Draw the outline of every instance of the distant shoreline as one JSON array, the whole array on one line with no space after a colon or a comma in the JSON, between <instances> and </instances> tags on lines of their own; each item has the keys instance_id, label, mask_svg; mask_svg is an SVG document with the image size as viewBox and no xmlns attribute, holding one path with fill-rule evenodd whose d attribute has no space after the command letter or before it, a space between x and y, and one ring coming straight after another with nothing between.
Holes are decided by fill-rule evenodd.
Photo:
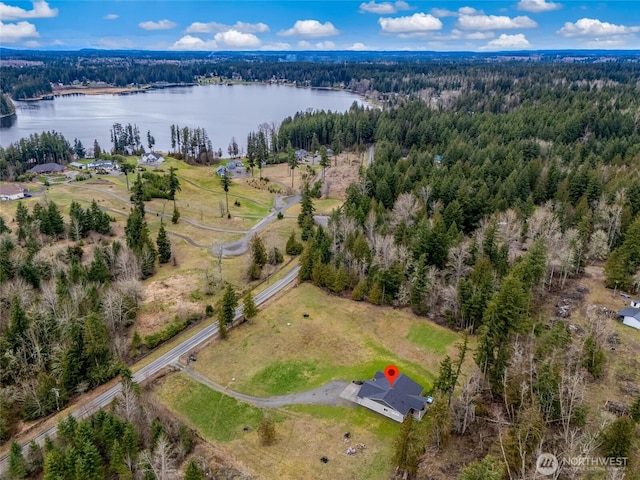
<instances>
[{"instance_id":1,"label":"distant shoreline","mask_svg":"<svg viewBox=\"0 0 640 480\"><path fill-rule=\"evenodd\" d=\"M55 89L52 93L40 95L39 96L26 99L21 99L17 101L25 101L29 102L52 99L56 97L79 95L106 95L111 94L120 95L132 93L140 93L149 89L149 86L141 87L112 87L108 86L98 87L80 87L66 86Z\"/></svg>"},{"instance_id":2,"label":"distant shoreline","mask_svg":"<svg viewBox=\"0 0 640 480\"><path fill-rule=\"evenodd\" d=\"M231 80L231 81L211 83L182 83L146 85L138 87L125 87L103 86L98 87L70 86L57 87L52 93L44 94L32 98L16 100L18 101L33 102L47 100L52 100L56 97L60 97L80 95L125 95L146 92L150 90L155 90L168 88L198 86L218 85L222 86L245 85L273 85L305 89L319 90L339 92L344 91L358 96L366 102L371 102L365 95L345 89L334 87L320 87L296 85L294 82L288 83L254 82Z\"/></svg>"}]
</instances>

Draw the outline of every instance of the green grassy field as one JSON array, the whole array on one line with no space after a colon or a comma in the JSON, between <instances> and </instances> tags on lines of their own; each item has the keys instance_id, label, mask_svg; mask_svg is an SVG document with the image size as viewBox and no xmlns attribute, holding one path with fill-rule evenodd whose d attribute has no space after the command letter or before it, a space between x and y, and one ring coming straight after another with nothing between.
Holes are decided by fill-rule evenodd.
<instances>
[{"instance_id":1,"label":"green grassy field","mask_svg":"<svg viewBox=\"0 0 640 480\"><path fill-rule=\"evenodd\" d=\"M363 408L301 405L291 406L278 409L260 409L235 400L201 385L183 374L179 373L168 376L155 391L159 397L181 420L197 430L204 438L213 443L230 457L246 466L246 471L256 478L271 479L360 479L385 480L390 472L393 442L401 425ZM261 446L256 429L265 414L275 419L276 443L270 447ZM367 446L352 457L345 455L346 448L361 444ZM323 456L330 458L326 465L318 460ZM349 432L351 438L345 441L344 432Z\"/></svg>"},{"instance_id":2,"label":"green grassy field","mask_svg":"<svg viewBox=\"0 0 640 480\"><path fill-rule=\"evenodd\" d=\"M406 311L360 303L329 295L309 284L302 284L276 301L258 315L253 323L232 332L228 341L211 345L199 353L202 360L194 367L201 373L224 385L232 377L236 377L235 388L240 392L260 396L278 395L312 389L334 379L351 380L372 378L376 372L392 362L426 387L430 387L441 360L446 353L453 354L459 335Z\"/></svg>"},{"instance_id":3,"label":"green grassy field","mask_svg":"<svg viewBox=\"0 0 640 480\"><path fill-rule=\"evenodd\" d=\"M215 441L227 442L242 437L245 425L255 430L264 416L263 410L239 401L215 391L197 382L182 374L170 375L156 392L177 411L179 415L197 427L200 433L210 440Z\"/></svg>"}]
</instances>

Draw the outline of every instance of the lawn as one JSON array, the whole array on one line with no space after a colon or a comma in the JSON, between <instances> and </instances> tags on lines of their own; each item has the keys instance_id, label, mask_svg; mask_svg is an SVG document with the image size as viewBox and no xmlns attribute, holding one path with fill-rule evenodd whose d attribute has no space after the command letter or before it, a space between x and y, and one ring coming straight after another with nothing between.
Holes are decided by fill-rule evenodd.
<instances>
[{"instance_id":1,"label":"lawn","mask_svg":"<svg viewBox=\"0 0 640 480\"><path fill-rule=\"evenodd\" d=\"M327 294L307 283L289 291L260 313L252 323L232 332L227 342L212 344L201 351L196 369L218 383L226 384L231 377L236 377L235 388L240 392L260 396L278 395L311 389L335 379L350 380L372 378L375 372L392 363L428 388L432 382L445 353L455 354L455 345L458 335L408 311L356 302Z\"/></svg>"},{"instance_id":2,"label":"lawn","mask_svg":"<svg viewBox=\"0 0 640 480\"><path fill-rule=\"evenodd\" d=\"M274 410L257 408L237 401L210 389L181 374L175 374L166 378L156 392L159 397L180 419L196 429L206 440L213 442L229 456L246 466L246 472L257 478L272 479L332 479L363 478L375 480L387 479L390 470L393 444L400 425L368 410L354 407L292 406ZM264 415L270 415L276 422L276 443L268 447L261 446L255 429ZM355 447L362 443L366 448L358 450L356 455L348 456L344 453L350 447ZM330 460L327 464L319 461L324 455ZM351 435L348 440L343 436L347 431ZM244 431L244 427L251 427L249 432Z\"/></svg>"},{"instance_id":3,"label":"lawn","mask_svg":"<svg viewBox=\"0 0 640 480\"><path fill-rule=\"evenodd\" d=\"M442 355L446 354L448 346L459 338L459 335L449 331L435 331L430 324L424 323L416 323L411 326L407 335L407 339L419 346L427 350L429 350Z\"/></svg>"},{"instance_id":4,"label":"lawn","mask_svg":"<svg viewBox=\"0 0 640 480\"><path fill-rule=\"evenodd\" d=\"M215 391L197 382L182 374L176 374L168 377L157 390L157 394L180 416L198 428L199 432L209 440L227 442L239 438L244 434L243 427L248 426L255 431L265 413L260 409L239 401Z\"/></svg>"},{"instance_id":5,"label":"lawn","mask_svg":"<svg viewBox=\"0 0 640 480\"><path fill-rule=\"evenodd\" d=\"M326 199L314 199L313 203L315 210L315 215L330 215L334 209L339 208L343 203L343 201L339 199L330 198ZM296 204L286 210L285 214L290 215L298 215L300 212L300 204Z\"/></svg>"}]
</instances>

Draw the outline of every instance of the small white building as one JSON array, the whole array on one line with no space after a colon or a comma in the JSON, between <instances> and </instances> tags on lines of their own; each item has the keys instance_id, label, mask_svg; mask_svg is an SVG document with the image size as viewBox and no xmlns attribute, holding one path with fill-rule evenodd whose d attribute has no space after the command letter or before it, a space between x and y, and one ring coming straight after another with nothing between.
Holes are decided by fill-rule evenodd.
<instances>
[{"instance_id":1,"label":"small white building","mask_svg":"<svg viewBox=\"0 0 640 480\"><path fill-rule=\"evenodd\" d=\"M154 152L149 152L143 154L139 162L139 164L152 164L163 163L165 160L163 156Z\"/></svg>"},{"instance_id":2,"label":"small white building","mask_svg":"<svg viewBox=\"0 0 640 480\"><path fill-rule=\"evenodd\" d=\"M23 186L16 184L10 184L6 185L0 186L0 200L3 201L15 200L19 199L24 198L25 190Z\"/></svg>"},{"instance_id":3,"label":"small white building","mask_svg":"<svg viewBox=\"0 0 640 480\"><path fill-rule=\"evenodd\" d=\"M630 303L630 306L633 308L640 308L640 300L636 299L632 299Z\"/></svg>"},{"instance_id":4,"label":"small white building","mask_svg":"<svg viewBox=\"0 0 640 480\"><path fill-rule=\"evenodd\" d=\"M626 325L640 330L640 308L629 307L617 312L618 318Z\"/></svg>"}]
</instances>

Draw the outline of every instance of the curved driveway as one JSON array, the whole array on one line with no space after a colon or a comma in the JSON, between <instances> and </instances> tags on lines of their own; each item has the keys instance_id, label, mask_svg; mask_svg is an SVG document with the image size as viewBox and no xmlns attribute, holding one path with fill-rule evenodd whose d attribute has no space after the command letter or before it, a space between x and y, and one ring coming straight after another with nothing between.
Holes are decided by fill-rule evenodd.
<instances>
[{"instance_id":1,"label":"curved driveway","mask_svg":"<svg viewBox=\"0 0 640 480\"><path fill-rule=\"evenodd\" d=\"M208 378L185 365L181 363L175 364L182 372L200 383L226 395L256 406L266 408L276 408L289 405L303 404L322 405L329 405L333 406L338 405L341 401L339 395L347 386L349 382L341 381L333 381L326 384L313 390L293 394L270 397L258 397L247 395L230 390L226 387L214 382Z\"/></svg>"}]
</instances>

